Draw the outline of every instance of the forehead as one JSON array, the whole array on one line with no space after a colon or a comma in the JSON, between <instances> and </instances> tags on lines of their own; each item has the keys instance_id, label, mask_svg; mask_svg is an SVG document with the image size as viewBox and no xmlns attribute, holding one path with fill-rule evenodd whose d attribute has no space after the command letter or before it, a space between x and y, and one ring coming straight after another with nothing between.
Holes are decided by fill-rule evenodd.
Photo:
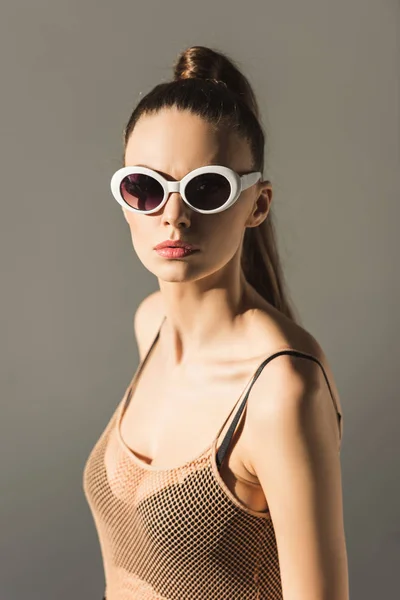
<instances>
[{"instance_id":1,"label":"forehead","mask_svg":"<svg viewBox=\"0 0 400 600\"><path fill-rule=\"evenodd\" d=\"M177 178L181 178L190 171L198 167L213 164L227 166L239 172L245 172L251 169L252 159L248 142L234 132L222 129L218 130L202 118L187 111L180 111L174 107L162 110L155 114L142 116L138 121L127 143L125 154L125 165L143 165Z\"/></svg>"}]
</instances>

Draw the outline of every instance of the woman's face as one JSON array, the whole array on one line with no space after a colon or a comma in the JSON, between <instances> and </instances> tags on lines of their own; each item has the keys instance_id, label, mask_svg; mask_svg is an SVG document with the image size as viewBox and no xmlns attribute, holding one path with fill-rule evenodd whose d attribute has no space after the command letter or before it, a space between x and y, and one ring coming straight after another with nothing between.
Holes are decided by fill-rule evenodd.
<instances>
[{"instance_id":1,"label":"woman's face","mask_svg":"<svg viewBox=\"0 0 400 600\"><path fill-rule=\"evenodd\" d=\"M225 211L209 215L196 212L186 205L179 193L170 193L166 203L158 212L145 215L122 209L130 229L133 246L143 265L158 278L165 281L184 282L200 279L221 270L236 257L239 261L243 237L246 226L256 226L264 220L267 215L272 195L271 185L267 182L260 182L242 192L237 201ZM125 166L145 166L158 172L169 181L180 180L188 173L196 168L208 165L224 165L234 170L240 175L252 171L252 159L248 143L233 132L216 132L213 127L196 115L170 107L152 115L141 116L128 141L125 153ZM199 247L200 251L178 259L161 257L153 248L166 239L181 239Z\"/></svg>"}]
</instances>

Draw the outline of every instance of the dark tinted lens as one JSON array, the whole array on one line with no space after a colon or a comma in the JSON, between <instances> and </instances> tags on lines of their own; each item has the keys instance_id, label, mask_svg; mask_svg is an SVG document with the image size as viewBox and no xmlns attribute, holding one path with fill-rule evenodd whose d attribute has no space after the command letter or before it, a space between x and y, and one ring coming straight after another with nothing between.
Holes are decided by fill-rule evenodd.
<instances>
[{"instance_id":1,"label":"dark tinted lens","mask_svg":"<svg viewBox=\"0 0 400 600\"><path fill-rule=\"evenodd\" d=\"M163 188L159 182L151 176L139 173L135 173L126 176L122 181L120 187L120 191L123 198L131 207L140 210L151 210L157 207L162 201L164 194Z\"/></svg>"},{"instance_id":2,"label":"dark tinted lens","mask_svg":"<svg viewBox=\"0 0 400 600\"><path fill-rule=\"evenodd\" d=\"M202 210L212 210L221 207L229 198L231 191L230 183L223 175L216 173L207 173L197 176L189 182L185 189L185 193L188 200L193 206Z\"/></svg>"}]
</instances>

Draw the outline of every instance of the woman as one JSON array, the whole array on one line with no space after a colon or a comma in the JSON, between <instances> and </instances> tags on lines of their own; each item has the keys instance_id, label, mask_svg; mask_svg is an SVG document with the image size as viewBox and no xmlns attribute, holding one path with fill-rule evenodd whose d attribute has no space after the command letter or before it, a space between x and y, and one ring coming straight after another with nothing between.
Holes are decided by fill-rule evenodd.
<instances>
[{"instance_id":1,"label":"woman","mask_svg":"<svg viewBox=\"0 0 400 600\"><path fill-rule=\"evenodd\" d=\"M84 488L98 532L104 564L107 600L248 600L348 600L347 558L343 520L340 455L343 428L340 399L326 358L316 339L297 322L284 290L271 213L272 184L263 178L265 137L258 119L257 102L247 79L226 55L198 45L182 52L175 66L174 80L155 87L138 103L125 129L124 166L113 175L110 187L129 225L133 246L143 265L157 277L160 289L143 300L135 313L134 325L141 363L122 400L88 458L84 473Z\"/></svg>"}]
</instances>

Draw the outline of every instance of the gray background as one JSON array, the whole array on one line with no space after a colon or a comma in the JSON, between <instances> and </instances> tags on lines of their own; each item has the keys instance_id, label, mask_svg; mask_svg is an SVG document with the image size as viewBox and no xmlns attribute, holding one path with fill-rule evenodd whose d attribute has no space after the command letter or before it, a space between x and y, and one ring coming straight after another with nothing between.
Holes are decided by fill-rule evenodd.
<instances>
[{"instance_id":1,"label":"gray background","mask_svg":"<svg viewBox=\"0 0 400 600\"><path fill-rule=\"evenodd\" d=\"M400 223L399 114L399 4L393 0L315 0L219 2L144 2L77 0L2 0L0 12L1 292L1 483L0 600L101 600L104 585L100 551L92 517L82 492L82 471L88 455L125 390L139 361L133 330L133 314L141 299L157 288L157 280L141 265L132 247L128 226L109 190L110 175L121 165L123 128L141 93L172 77L172 64L179 52L191 44L208 45L228 53L248 75L258 97L267 134L267 168L275 189L274 206L282 257L290 289L305 326L321 343L334 371L344 410L344 436L342 450L345 522L352 600L397 597L400 535L399 518L399 453L395 438L399 426L398 359L399 320L398 231Z\"/></svg>"}]
</instances>

